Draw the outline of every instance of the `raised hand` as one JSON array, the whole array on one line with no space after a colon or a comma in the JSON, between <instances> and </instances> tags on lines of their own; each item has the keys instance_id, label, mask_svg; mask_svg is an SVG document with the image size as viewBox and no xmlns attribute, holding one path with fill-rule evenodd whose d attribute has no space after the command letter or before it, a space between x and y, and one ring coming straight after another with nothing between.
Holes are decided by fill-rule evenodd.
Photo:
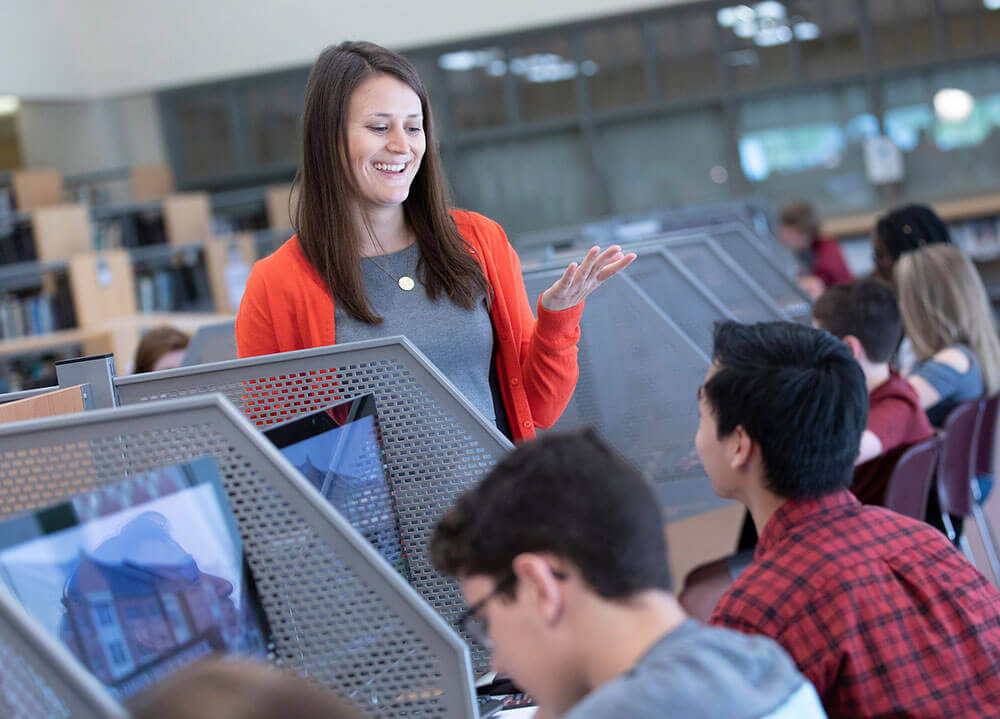
<instances>
[{"instance_id":1,"label":"raised hand","mask_svg":"<svg viewBox=\"0 0 1000 719\"><path fill-rule=\"evenodd\" d=\"M614 244L602 252L597 246L591 248L580 263L572 262L560 278L540 296L542 306L551 311L560 311L576 306L605 281L632 263L636 257L635 253L623 254L620 246Z\"/></svg>"}]
</instances>

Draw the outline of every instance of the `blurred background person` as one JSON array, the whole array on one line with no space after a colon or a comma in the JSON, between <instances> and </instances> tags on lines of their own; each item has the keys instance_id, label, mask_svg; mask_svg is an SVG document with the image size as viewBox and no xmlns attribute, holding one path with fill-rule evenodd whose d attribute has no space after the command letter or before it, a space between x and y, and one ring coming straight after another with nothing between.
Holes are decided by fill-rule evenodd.
<instances>
[{"instance_id":1,"label":"blurred background person","mask_svg":"<svg viewBox=\"0 0 1000 719\"><path fill-rule=\"evenodd\" d=\"M799 283L812 298L818 297L826 288L851 281L852 277L836 240L820 236L818 217L812 205L806 202L797 202L785 206L780 213L779 240L796 254L800 266Z\"/></svg>"},{"instance_id":2,"label":"blurred background person","mask_svg":"<svg viewBox=\"0 0 1000 719\"><path fill-rule=\"evenodd\" d=\"M362 715L328 692L300 678L266 665L220 658L212 658L191 665L133 698L129 705L131 719L362 719Z\"/></svg>"},{"instance_id":3,"label":"blurred background person","mask_svg":"<svg viewBox=\"0 0 1000 719\"><path fill-rule=\"evenodd\" d=\"M144 335L137 348L134 363L134 372L139 373L176 368L181 366L185 350L189 343L189 337L181 331L169 326L161 326L150 331Z\"/></svg>"}]
</instances>

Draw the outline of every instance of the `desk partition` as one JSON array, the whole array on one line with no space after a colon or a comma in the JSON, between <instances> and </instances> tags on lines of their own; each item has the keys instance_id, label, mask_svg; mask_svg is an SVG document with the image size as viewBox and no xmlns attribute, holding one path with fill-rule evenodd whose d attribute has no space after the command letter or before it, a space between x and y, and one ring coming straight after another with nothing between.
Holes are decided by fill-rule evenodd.
<instances>
[{"instance_id":1,"label":"desk partition","mask_svg":"<svg viewBox=\"0 0 1000 719\"><path fill-rule=\"evenodd\" d=\"M69 499L74 495L162 467L210 455L217 463L272 634L276 655L285 667L330 687L376 717L476 717L468 649L462 639L228 401L218 394L195 396L0 426L0 518ZM448 461L467 466L477 461L471 441L462 452L454 452ZM371 372L373 384L388 376L385 366ZM400 363L398 375L417 374ZM0 665L8 661L0 648ZM402 390L395 401L406 402ZM416 538L404 529L406 541ZM425 429L426 442L435 440Z\"/></svg>"},{"instance_id":2,"label":"desk partition","mask_svg":"<svg viewBox=\"0 0 1000 719\"><path fill-rule=\"evenodd\" d=\"M581 374L573 398L553 429L566 429L593 424L616 449L653 479L655 490L668 522L707 511L723 504L715 496L694 451L694 437L698 422L696 394L710 363L709 355L630 278L631 270L614 278L590 296L583 314L578 359ZM559 268L526 273L525 281L529 297L535 298L563 273Z\"/></svg>"},{"instance_id":3,"label":"desk partition","mask_svg":"<svg viewBox=\"0 0 1000 719\"><path fill-rule=\"evenodd\" d=\"M428 552L429 535L437 521L461 493L473 486L512 446L410 342L401 336L384 339L325 347L116 378L115 383L120 405L133 405L154 399L221 392L256 425L268 425L323 407L341 399L367 393L374 393L389 474L392 479L403 533L411 541L409 558L413 587L450 622L463 610L457 585L434 570ZM488 667L488 654L473 644L476 667L485 671Z\"/></svg>"},{"instance_id":4,"label":"desk partition","mask_svg":"<svg viewBox=\"0 0 1000 719\"><path fill-rule=\"evenodd\" d=\"M125 711L94 678L89 675L69 652L45 632L9 592L0 584L0 715L6 719L127 719Z\"/></svg>"}]
</instances>

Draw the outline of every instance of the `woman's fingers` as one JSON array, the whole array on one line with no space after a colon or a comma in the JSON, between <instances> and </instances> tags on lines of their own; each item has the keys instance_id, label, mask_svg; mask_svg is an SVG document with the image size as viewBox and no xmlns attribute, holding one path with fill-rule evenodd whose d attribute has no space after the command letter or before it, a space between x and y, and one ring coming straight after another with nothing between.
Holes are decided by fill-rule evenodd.
<instances>
[{"instance_id":1,"label":"woman's fingers","mask_svg":"<svg viewBox=\"0 0 1000 719\"><path fill-rule=\"evenodd\" d=\"M604 266L597 274L597 280L600 284L605 281L630 265L637 257L633 252L629 254L621 256L619 259Z\"/></svg>"},{"instance_id":2,"label":"woman's fingers","mask_svg":"<svg viewBox=\"0 0 1000 719\"><path fill-rule=\"evenodd\" d=\"M594 245L588 252L580 264L573 282L574 285L580 282L585 282L596 262L600 253L600 248Z\"/></svg>"}]
</instances>

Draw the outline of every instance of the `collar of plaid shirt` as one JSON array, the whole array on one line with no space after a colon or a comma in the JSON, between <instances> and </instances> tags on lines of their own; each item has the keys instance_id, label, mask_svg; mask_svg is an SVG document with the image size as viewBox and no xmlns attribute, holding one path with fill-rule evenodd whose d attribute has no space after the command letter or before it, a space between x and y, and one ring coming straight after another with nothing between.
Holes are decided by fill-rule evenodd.
<instances>
[{"instance_id":1,"label":"collar of plaid shirt","mask_svg":"<svg viewBox=\"0 0 1000 719\"><path fill-rule=\"evenodd\" d=\"M848 490L843 490L817 498L803 498L787 500L774 514L765 526L755 551L755 561L759 561L766 552L781 540L791 528L812 516L839 507L860 504L856 497Z\"/></svg>"}]
</instances>

